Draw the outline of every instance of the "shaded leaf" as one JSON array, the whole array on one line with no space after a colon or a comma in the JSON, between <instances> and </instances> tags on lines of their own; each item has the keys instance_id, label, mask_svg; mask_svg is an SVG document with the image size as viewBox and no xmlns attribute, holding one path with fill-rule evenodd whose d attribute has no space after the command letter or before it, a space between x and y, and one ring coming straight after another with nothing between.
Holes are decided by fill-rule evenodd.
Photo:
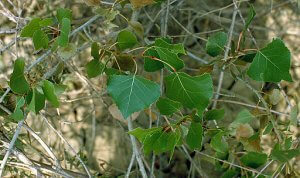
<instances>
[{"instance_id":1,"label":"shaded leaf","mask_svg":"<svg viewBox=\"0 0 300 178\"><path fill-rule=\"evenodd\" d=\"M164 66L165 65L161 62L157 60L155 60L149 57L151 57L158 58L159 60L159 56L155 49L150 48L148 49L144 52L144 67L145 71L150 72L154 72L163 68Z\"/></svg>"},{"instance_id":2,"label":"shaded leaf","mask_svg":"<svg viewBox=\"0 0 300 178\"><path fill-rule=\"evenodd\" d=\"M118 44L117 45L120 50L123 50L134 47L137 43L137 39L135 35L131 32L127 30L125 30L121 31L118 35L117 40Z\"/></svg>"},{"instance_id":3,"label":"shaded leaf","mask_svg":"<svg viewBox=\"0 0 300 178\"><path fill-rule=\"evenodd\" d=\"M68 60L69 59L73 56L75 55L77 50L75 45L71 43L68 44L64 47L59 48L57 52L60 57L64 60Z\"/></svg>"},{"instance_id":4,"label":"shaded leaf","mask_svg":"<svg viewBox=\"0 0 300 178\"><path fill-rule=\"evenodd\" d=\"M223 137L225 133L221 131L222 132L217 133L211 140L210 144L213 149L217 152L223 153L227 153L228 151L228 144L224 139Z\"/></svg>"},{"instance_id":5,"label":"shaded leaf","mask_svg":"<svg viewBox=\"0 0 300 178\"><path fill-rule=\"evenodd\" d=\"M41 19L39 18L35 18L33 19L22 29L21 34L20 36L23 37L33 37L33 35L38 29L39 31L41 27L40 24Z\"/></svg>"},{"instance_id":6,"label":"shaded leaf","mask_svg":"<svg viewBox=\"0 0 300 178\"><path fill-rule=\"evenodd\" d=\"M58 38L58 45L62 47L68 46L67 45L69 42L69 36L71 29L71 23L70 19L66 18L63 18L61 23L62 23L60 30L60 36Z\"/></svg>"},{"instance_id":7,"label":"shaded leaf","mask_svg":"<svg viewBox=\"0 0 300 178\"><path fill-rule=\"evenodd\" d=\"M186 141L190 148L193 149L201 149L202 145L203 130L202 127L201 123L195 122L191 122L188 132L187 136L186 137Z\"/></svg>"},{"instance_id":8,"label":"shaded leaf","mask_svg":"<svg viewBox=\"0 0 300 178\"><path fill-rule=\"evenodd\" d=\"M298 149L283 150L281 149L279 144L276 144L272 151L270 156L271 156L272 159L278 161L282 162L286 162L295 157L300 155L300 150Z\"/></svg>"},{"instance_id":9,"label":"shaded leaf","mask_svg":"<svg viewBox=\"0 0 300 178\"><path fill-rule=\"evenodd\" d=\"M47 34L46 34L41 30L36 30L33 35L33 41L35 49L36 50L38 50L42 48L47 49L48 47L49 40Z\"/></svg>"},{"instance_id":10,"label":"shaded leaf","mask_svg":"<svg viewBox=\"0 0 300 178\"><path fill-rule=\"evenodd\" d=\"M43 109L45 105L45 96L36 89L33 89L31 92L30 99L29 99L30 101L28 107L28 109L32 111L37 114L38 112L39 114L39 111Z\"/></svg>"},{"instance_id":11,"label":"shaded leaf","mask_svg":"<svg viewBox=\"0 0 300 178\"><path fill-rule=\"evenodd\" d=\"M252 4L250 4L250 6L247 18L244 29L244 31L246 31L253 20L256 14L255 10Z\"/></svg>"},{"instance_id":12,"label":"shaded leaf","mask_svg":"<svg viewBox=\"0 0 300 178\"><path fill-rule=\"evenodd\" d=\"M207 111L204 116L204 120L218 120L223 119L223 118L225 114L225 110L223 109L214 109Z\"/></svg>"},{"instance_id":13,"label":"shaded leaf","mask_svg":"<svg viewBox=\"0 0 300 178\"><path fill-rule=\"evenodd\" d=\"M208 54L213 57L220 55L224 50L224 47L227 41L227 34L223 32L219 32L208 38L208 40L206 44L206 50L207 54Z\"/></svg>"},{"instance_id":14,"label":"shaded leaf","mask_svg":"<svg viewBox=\"0 0 300 178\"><path fill-rule=\"evenodd\" d=\"M57 10L57 14L56 16L59 23L62 24L63 19L66 18L70 20L71 22L72 18L72 11L69 9L60 8Z\"/></svg>"},{"instance_id":15,"label":"shaded leaf","mask_svg":"<svg viewBox=\"0 0 300 178\"><path fill-rule=\"evenodd\" d=\"M21 107L23 107L25 103L25 99L22 97L18 97L16 101L16 106L14 111L11 115L10 117L14 120L18 122L19 121L23 120L24 119L24 115L22 109L21 111Z\"/></svg>"},{"instance_id":16,"label":"shaded leaf","mask_svg":"<svg viewBox=\"0 0 300 178\"><path fill-rule=\"evenodd\" d=\"M127 76L123 75L114 75L109 78L107 89L108 93L110 94L117 105L122 114L126 119L133 113L144 109L148 107L159 98L160 94L160 88L158 84L148 80L144 79L143 77L132 75Z\"/></svg>"},{"instance_id":17,"label":"shaded leaf","mask_svg":"<svg viewBox=\"0 0 300 178\"><path fill-rule=\"evenodd\" d=\"M51 106L58 108L60 104L57 96L55 90L54 84L51 82L47 80L44 80L43 82L42 89L46 99L53 105Z\"/></svg>"},{"instance_id":18,"label":"shaded leaf","mask_svg":"<svg viewBox=\"0 0 300 178\"><path fill-rule=\"evenodd\" d=\"M104 70L104 65L98 60L94 59L88 63L85 67L89 78L93 78L99 76Z\"/></svg>"},{"instance_id":19,"label":"shaded leaf","mask_svg":"<svg viewBox=\"0 0 300 178\"><path fill-rule=\"evenodd\" d=\"M248 152L247 154L243 155L240 159L243 164L247 166L255 169L263 165L267 162L267 157L268 157L267 155L263 153L253 152Z\"/></svg>"},{"instance_id":20,"label":"shaded leaf","mask_svg":"<svg viewBox=\"0 0 300 178\"><path fill-rule=\"evenodd\" d=\"M156 106L161 114L164 115L170 115L178 111L181 111L179 110L182 106L181 103L171 100L167 98L164 98L160 97L156 104Z\"/></svg>"},{"instance_id":21,"label":"shaded leaf","mask_svg":"<svg viewBox=\"0 0 300 178\"><path fill-rule=\"evenodd\" d=\"M11 89L14 93L21 94L21 95L27 93L29 90L29 85L24 76L24 69L25 63L23 59L21 58L19 58L15 61L14 65L14 69L12 75L11 75L9 84Z\"/></svg>"},{"instance_id":22,"label":"shaded leaf","mask_svg":"<svg viewBox=\"0 0 300 178\"><path fill-rule=\"evenodd\" d=\"M291 55L289 50L285 45L282 40L278 39L275 39L264 48L257 52L257 53L247 72L247 73L251 79L258 81L273 82L280 82L281 80L292 81L292 78L289 72L291 59Z\"/></svg>"},{"instance_id":23,"label":"shaded leaf","mask_svg":"<svg viewBox=\"0 0 300 178\"><path fill-rule=\"evenodd\" d=\"M100 47L98 43L97 42L93 42L91 46L91 55L94 59L99 60L100 59L100 55L99 50L100 52Z\"/></svg>"}]
</instances>

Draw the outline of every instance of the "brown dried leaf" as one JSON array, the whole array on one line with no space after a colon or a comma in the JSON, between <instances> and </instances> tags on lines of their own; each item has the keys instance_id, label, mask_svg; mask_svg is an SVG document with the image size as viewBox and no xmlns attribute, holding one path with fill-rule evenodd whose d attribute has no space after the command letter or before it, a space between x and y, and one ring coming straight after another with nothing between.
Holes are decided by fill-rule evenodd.
<instances>
[{"instance_id":1,"label":"brown dried leaf","mask_svg":"<svg viewBox=\"0 0 300 178\"><path fill-rule=\"evenodd\" d=\"M148 5L155 3L155 1L153 0L130 0L130 2L134 8L140 8L145 6Z\"/></svg>"},{"instance_id":2,"label":"brown dried leaf","mask_svg":"<svg viewBox=\"0 0 300 178\"><path fill-rule=\"evenodd\" d=\"M113 117L115 119L119 120L119 121L124 123L127 124L128 122L129 121L125 120L120 111L116 105L117 104L112 104L108 109L110 113ZM133 116L131 116L133 121L139 116L140 112L136 112L131 115Z\"/></svg>"}]
</instances>

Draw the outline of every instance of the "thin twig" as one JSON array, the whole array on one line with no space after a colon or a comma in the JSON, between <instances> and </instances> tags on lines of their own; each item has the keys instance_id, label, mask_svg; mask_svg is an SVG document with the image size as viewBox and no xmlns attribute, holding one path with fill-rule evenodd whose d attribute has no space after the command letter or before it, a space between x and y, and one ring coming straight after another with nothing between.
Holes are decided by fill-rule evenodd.
<instances>
[{"instance_id":1,"label":"thin twig","mask_svg":"<svg viewBox=\"0 0 300 178\"><path fill-rule=\"evenodd\" d=\"M132 146L133 153L135 156L139 166L139 168L143 178L147 178L147 176L145 168L142 160L141 155L139 152L139 149L138 149L136 140L134 136L132 135L130 135L130 138ZM132 122L132 118L130 116L128 119L128 130L131 131L133 130Z\"/></svg>"}]
</instances>

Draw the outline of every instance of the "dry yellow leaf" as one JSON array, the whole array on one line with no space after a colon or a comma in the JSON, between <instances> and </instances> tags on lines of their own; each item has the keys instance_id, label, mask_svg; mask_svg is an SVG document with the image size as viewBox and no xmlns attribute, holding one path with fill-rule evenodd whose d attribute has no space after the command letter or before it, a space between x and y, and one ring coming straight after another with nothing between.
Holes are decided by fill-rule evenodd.
<instances>
[{"instance_id":1,"label":"dry yellow leaf","mask_svg":"<svg viewBox=\"0 0 300 178\"><path fill-rule=\"evenodd\" d=\"M134 8L139 8L143 7L147 5L153 4L155 1L153 0L130 0L130 1Z\"/></svg>"}]
</instances>

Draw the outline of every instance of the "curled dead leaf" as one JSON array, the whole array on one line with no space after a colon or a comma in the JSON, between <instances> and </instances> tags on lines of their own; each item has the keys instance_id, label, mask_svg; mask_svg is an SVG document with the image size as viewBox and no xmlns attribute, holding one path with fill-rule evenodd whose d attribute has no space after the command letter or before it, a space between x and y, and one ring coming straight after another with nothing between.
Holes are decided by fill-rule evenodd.
<instances>
[{"instance_id":1,"label":"curled dead leaf","mask_svg":"<svg viewBox=\"0 0 300 178\"><path fill-rule=\"evenodd\" d=\"M145 6L148 5L155 3L155 1L153 0L130 0L130 2L134 8L140 8Z\"/></svg>"}]
</instances>

